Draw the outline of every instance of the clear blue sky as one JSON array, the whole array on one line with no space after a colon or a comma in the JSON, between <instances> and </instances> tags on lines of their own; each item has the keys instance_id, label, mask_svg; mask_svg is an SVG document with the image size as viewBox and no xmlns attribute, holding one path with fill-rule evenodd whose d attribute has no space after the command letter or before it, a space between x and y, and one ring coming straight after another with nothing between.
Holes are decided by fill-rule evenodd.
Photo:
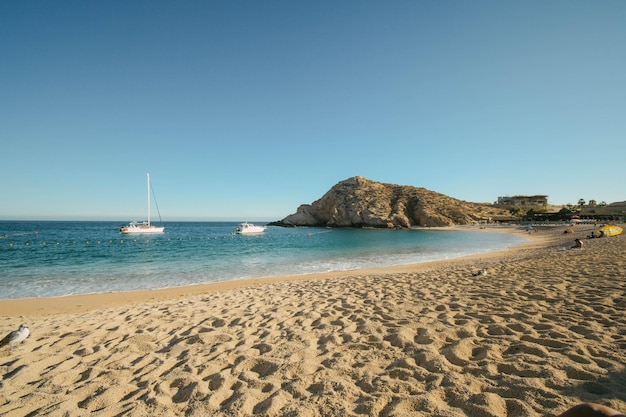
<instances>
[{"instance_id":1,"label":"clear blue sky","mask_svg":"<svg viewBox=\"0 0 626 417\"><path fill-rule=\"evenodd\" d=\"M612 202L626 200L626 1L290 1L0 1L0 136L2 169L0 179L0 219L81 219L128 220L145 218L145 174L149 171L163 220L278 220L296 211L298 206L318 199L337 182L359 174L376 181L423 187L463 200L489 203L504 195L547 194L552 204L576 203L580 199Z\"/></svg>"}]
</instances>

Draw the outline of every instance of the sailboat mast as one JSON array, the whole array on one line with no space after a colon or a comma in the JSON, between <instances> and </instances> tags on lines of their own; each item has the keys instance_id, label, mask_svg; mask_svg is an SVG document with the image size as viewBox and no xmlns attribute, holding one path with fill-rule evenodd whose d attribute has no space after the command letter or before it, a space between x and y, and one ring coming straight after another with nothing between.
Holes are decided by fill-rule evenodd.
<instances>
[{"instance_id":1,"label":"sailboat mast","mask_svg":"<svg viewBox=\"0 0 626 417\"><path fill-rule=\"evenodd\" d=\"M150 176L148 172L147 174L147 189L148 193L147 197L148 213L148 217L147 222L149 227L151 223L150 222Z\"/></svg>"}]
</instances>

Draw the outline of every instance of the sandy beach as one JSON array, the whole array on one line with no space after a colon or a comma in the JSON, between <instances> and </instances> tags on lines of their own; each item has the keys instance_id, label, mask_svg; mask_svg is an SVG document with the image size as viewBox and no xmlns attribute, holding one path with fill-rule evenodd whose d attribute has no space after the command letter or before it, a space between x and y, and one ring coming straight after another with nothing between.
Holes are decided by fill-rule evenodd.
<instances>
[{"instance_id":1,"label":"sandy beach","mask_svg":"<svg viewBox=\"0 0 626 417\"><path fill-rule=\"evenodd\" d=\"M572 234L563 234L565 227L541 228L526 245L496 253L418 265L300 277L289 277L230 282L157 291L30 300L0 301L0 337L26 323L32 334L21 345L0 349L0 415L7 416L308 416L555 416L578 403L589 400L626 412L626 239L622 237L584 240L583 250L569 250L575 237L584 238L594 228L578 225ZM472 275L484 267L487 275Z\"/></svg>"}]
</instances>

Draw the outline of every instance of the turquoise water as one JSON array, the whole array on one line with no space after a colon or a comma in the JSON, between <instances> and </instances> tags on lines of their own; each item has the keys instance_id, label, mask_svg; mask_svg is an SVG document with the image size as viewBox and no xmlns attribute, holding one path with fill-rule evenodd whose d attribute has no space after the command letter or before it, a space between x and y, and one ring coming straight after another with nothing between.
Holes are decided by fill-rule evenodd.
<instances>
[{"instance_id":1,"label":"turquoise water","mask_svg":"<svg viewBox=\"0 0 626 417\"><path fill-rule=\"evenodd\" d=\"M301 228L268 227L264 234L251 236L233 235L237 222L167 222L164 235L120 235L118 222L36 222L0 221L0 299L9 299L164 288L237 279L304 274L416 263L451 258L501 249L524 242L524 237L510 234L467 231L393 230Z\"/></svg>"}]
</instances>

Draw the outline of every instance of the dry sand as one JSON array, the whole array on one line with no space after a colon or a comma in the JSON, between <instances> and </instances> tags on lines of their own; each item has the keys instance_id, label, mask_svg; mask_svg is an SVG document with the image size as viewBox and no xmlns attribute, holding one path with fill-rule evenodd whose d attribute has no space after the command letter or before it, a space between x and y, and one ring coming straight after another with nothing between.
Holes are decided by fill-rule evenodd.
<instances>
[{"instance_id":1,"label":"dry sand","mask_svg":"<svg viewBox=\"0 0 626 417\"><path fill-rule=\"evenodd\" d=\"M38 300L0 301L0 337L26 322L32 334L21 346L0 350L0 416L250 416L554 416L580 401L593 401L626 411L626 237L585 240L584 250L563 250L592 229L577 225L574 234L563 235L563 227L534 233L532 244L494 254L415 266L308 277L248 281L150 292ZM471 276L479 268L487 268L487 276Z\"/></svg>"}]
</instances>

